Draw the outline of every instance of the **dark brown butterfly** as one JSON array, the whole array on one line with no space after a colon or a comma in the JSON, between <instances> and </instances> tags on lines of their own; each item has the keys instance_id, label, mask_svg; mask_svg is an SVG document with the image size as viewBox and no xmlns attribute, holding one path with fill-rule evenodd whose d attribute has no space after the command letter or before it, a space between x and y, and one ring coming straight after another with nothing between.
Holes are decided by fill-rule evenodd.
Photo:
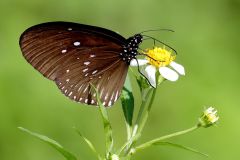
<instances>
[{"instance_id":1,"label":"dark brown butterfly","mask_svg":"<svg viewBox=\"0 0 240 160\"><path fill-rule=\"evenodd\" d=\"M113 105L119 97L126 77L129 65L131 60L136 58L138 48L142 40L141 34L137 34L127 39L112 31L103 28L81 24L66 22L50 22L37 25L29 28L20 36L20 45L23 55L28 62L43 75L56 83L58 87L66 96L75 101L93 105L97 105L96 94L90 84L94 85L97 89L100 95L101 100L106 107Z\"/></svg>"}]
</instances>

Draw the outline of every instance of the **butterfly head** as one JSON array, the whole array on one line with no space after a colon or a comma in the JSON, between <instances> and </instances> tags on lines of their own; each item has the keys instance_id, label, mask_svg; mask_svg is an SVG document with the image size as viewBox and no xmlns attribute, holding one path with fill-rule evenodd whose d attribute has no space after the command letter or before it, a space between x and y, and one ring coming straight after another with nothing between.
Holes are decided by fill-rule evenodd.
<instances>
[{"instance_id":1,"label":"butterfly head","mask_svg":"<svg viewBox=\"0 0 240 160\"><path fill-rule=\"evenodd\" d=\"M135 50L133 49L137 50L139 45L142 41L143 38L141 34L135 34L135 35L127 39L127 47L130 49Z\"/></svg>"},{"instance_id":2,"label":"butterfly head","mask_svg":"<svg viewBox=\"0 0 240 160\"><path fill-rule=\"evenodd\" d=\"M142 42L143 36L140 34L135 34L133 37L134 41L139 44Z\"/></svg>"}]
</instances>

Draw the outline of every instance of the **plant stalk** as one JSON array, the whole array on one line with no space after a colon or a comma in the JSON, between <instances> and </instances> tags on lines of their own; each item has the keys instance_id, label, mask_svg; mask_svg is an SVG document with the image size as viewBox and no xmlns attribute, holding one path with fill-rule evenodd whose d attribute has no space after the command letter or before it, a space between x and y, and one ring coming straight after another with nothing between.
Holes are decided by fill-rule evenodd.
<instances>
[{"instance_id":1,"label":"plant stalk","mask_svg":"<svg viewBox=\"0 0 240 160\"><path fill-rule=\"evenodd\" d=\"M188 133L193 131L199 128L201 126L197 125L193 127L182 131L177 132L167 135L154 139L138 146L135 148L135 151L141 150L149 147L155 144L156 143L160 142L160 141L174 137Z\"/></svg>"}]
</instances>

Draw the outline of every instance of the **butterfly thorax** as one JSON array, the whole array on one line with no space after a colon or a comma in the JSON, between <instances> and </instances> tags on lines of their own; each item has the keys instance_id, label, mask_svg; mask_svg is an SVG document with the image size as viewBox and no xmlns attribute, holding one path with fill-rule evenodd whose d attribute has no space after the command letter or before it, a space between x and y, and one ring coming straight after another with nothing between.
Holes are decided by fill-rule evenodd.
<instances>
[{"instance_id":1,"label":"butterfly thorax","mask_svg":"<svg viewBox=\"0 0 240 160\"><path fill-rule=\"evenodd\" d=\"M142 39L142 35L138 34L135 35L127 39L127 43L128 44L124 45L123 49L123 53L121 53L119 54L122 60L126 62L129 65L132 59L135 59L137 54L138 54L138 50L140 43L141 45Z\"/></svg>"}]
</instances>

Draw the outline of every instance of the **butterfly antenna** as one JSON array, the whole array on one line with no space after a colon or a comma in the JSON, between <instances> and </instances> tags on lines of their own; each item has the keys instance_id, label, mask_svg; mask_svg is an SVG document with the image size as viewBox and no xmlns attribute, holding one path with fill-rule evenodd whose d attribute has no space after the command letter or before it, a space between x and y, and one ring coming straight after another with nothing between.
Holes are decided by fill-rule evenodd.
<instances>
[{"instance_id":1,"label":"butterfly antenna","mask_svg":"<svg viewBox=\"0 0 240 160\"><path fill-rule=\"evenodd\" d=\"M143 55L155 61L159 61L155 59L146 54L142 53L139 53L138 51L138 55ZM140 48L138 49L141 50L143 53L144 51L144 50Z\"/></svg>"},{"instance_id":2,"label":"butterfly antenna","mask_svg":"<svg viewBox=\"0 0 240 160\"><path fill-rule=\"evenodd\" d=\"M154 43L153 47L153 49L156 43L156 41L154 39L150 38L145 38L141 41L150 40L148 39L153 40L153 45Z\"/></svg>"},{"instance_id":3,"label":"butterfly antenna","mask_svg":"<svg viewBox=\"0 0 240 160\"><path fill-rule=\"evenodd\" d=\"M152 29L150 30L146 30L139 33L140 34L148 32L161 31L176 32L174 30L168 29Z\"/></svg>"},{"instance_id":4,"label":"butterfly antenna","mask_svg":"<svg viewBox=\"0 0 240 160\"><path fill-rule=\"evenodd\" d=\"M166 46L171 49L177 54L177 51L173 48L167 44L153 37L146 35L141 35L151 39L153 39L153 40L158 42Z\"/></svg>"}]
</instances>

